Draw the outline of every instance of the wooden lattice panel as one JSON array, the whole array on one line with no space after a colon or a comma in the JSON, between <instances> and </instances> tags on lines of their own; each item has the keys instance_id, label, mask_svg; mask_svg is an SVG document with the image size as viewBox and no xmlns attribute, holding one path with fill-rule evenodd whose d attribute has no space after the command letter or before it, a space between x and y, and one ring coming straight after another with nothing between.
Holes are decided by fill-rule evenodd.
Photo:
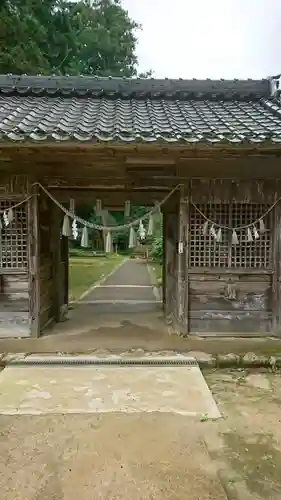
<instances>
[{"instance_id":1,"label":"wooden lattice panel","mask_svg":"<svg viewBox=\"0 0 281 500\"><path fill-rule=\"evenodd\" d=\"M249 242L247 240L247 230L236 231L240 242L238 245L231 245L231 231L222 230L222 243L216 243L215 238L208 233L205 237L202 232L202 227L205 221L198 211L193 207L191 207L190 222L190 242L189 263L190 267L241 268L260 268L267 269L271 267L271 217L267 216L264 220L267 229L265 233L259 235L259 239ZM240 203L226 204L213 204L207 203L198 205L199 210L206 215L205 216L221 225L232 227L243 226L251 223L263 215L268 207L265 205Z\"/></svg>"},{"instance_id":2,"label":"wooden lattice panel","mask_svg":"<svg viewBox=\"0 0 281 500\"><path fill-rule=\"evenodd\" d=\"M3 223L3 228L1 232L0 259L0 268L15 269L26 269L28 265L27 236L28 230L27 209L27 205L24 204L14 209L14 220L6 227ZM0 206L1 214L5 210L13 206L15 203L8 201L0 201Z\"/></svg>"}]
</instances>

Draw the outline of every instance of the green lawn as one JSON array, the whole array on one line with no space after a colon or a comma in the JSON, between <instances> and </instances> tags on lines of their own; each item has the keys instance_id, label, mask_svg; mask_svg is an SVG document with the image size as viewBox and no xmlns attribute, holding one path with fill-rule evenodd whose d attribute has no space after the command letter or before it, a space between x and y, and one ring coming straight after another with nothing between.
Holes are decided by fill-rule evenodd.
<instances>
[{"instance_id":1,"label":"green lawn","mask_svg":"<svg viewBox=\"0 0 281 500\"><path fill-rule=\"evenodd\" d=\"M149 265L152 272L153 281L153 285L157 287L161 287L162 285L162 264L156 261L154 262L150 262Z\"/></svg>"},{"instance_id":2,"label":"green lawn","mask_svg":"<svg viewBox=\"0 0 281 500\"><path fill-rule=\"evenodd\" d=\"M123 259L123 257L116 254L112 254L105 257L70 257L69 278L69 301L78 300L83 293L96 282L100 280L117 266Z\"/></svg>"}]
</instances>

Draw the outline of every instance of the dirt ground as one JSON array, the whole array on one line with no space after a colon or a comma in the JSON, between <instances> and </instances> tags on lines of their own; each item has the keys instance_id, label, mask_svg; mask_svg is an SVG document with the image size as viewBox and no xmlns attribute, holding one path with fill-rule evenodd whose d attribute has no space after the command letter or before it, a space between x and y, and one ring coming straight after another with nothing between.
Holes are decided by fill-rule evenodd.
<instances>
[{"instance_id":1,"label":"dirt ground","mask_svg":"<svg viewBox=\"0 0 281 500\"><path fill-rule=\"evenodd\" d=\"M230 500L279 500L281 496L281 405L281 379L280 374L241 371L231 371L233 372L215 371L204 375L224 417L223 421L207 422L203 434L210 455L218 470L218 474Z\"/></svg>"},{"instance_id":2,"label":"dirt ground","mask_svg":"<svg viewBox=\"0 0 281 500\"><path fill-rule=\"evenodd\" d=\"M0 488L2 500L63 500L127 499L214 500L281 500L281 378L279 374L241 371L214 371L204 374L224 417L215 421L200 421L178 415L153 413L127 414L116 413L97 415L38 416L34 417L0 417Z\"/></svg>"}]
</instances>

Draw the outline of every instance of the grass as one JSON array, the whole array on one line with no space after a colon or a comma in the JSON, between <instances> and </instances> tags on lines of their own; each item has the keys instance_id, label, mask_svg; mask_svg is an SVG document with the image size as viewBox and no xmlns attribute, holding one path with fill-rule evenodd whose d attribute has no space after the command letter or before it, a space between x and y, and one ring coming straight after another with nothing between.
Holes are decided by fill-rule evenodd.
<instances>
[{"instance_id":1,"label":"grass","mask_svg":"<svg viewBox=\"0 0 281 500\"><path fill-rule=\"evenodd\" d=\"M101 280L106 275L112 271L124 258L116 254L112 254L105 257L70 257L69 278L69 300L71 301L79 299L84 292L88 289L96 282Z\"/></svg>"},{"instance_id":2,"label":"grass","mask_svg":"<svg viewBox=\"0 0 281 500\"><path fill-rule=\"evenodd\" d=\"M162 265L161 263L157 261L154 261L149 263L152 273L153 282L152 284L157 287L161 287L162 285Z\"/></svg>"}]
</instances>

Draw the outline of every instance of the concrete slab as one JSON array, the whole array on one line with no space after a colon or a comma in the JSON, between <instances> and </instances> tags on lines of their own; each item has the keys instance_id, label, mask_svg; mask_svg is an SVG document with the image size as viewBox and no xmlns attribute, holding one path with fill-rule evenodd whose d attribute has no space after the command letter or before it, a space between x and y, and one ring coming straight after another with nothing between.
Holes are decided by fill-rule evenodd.
<instances>
[{"instance_id":1,"label":"concrete slab","mask_svg":"<svg viewBox=\"0 0 281 500\"><path fill-rule=\"evenodd\" d=\"M52 415L38 416L0 417L0 482L1 500L98 500L224 500L228 500L217 476L217 466L211 461L199 430L186 417L168 414L108 414L102 415L57 415L55 419ZM205 428L205 424L197 423L198 427Z\"/></svg>"},{"instance_id":2,"label":"concrete slab","mask_svg":"<svg viewBox=\"0 0 281 500\"><path fill-rule=\"evenodd\" d=\"M140 366L59 366L21 367L9 366L0 373L0 414L12 415L17 414L48 414L125 412L123 413L159 412L214 419L219 418L220 413L210 391L198 366Z\"/></svg>"}]
</instances>

